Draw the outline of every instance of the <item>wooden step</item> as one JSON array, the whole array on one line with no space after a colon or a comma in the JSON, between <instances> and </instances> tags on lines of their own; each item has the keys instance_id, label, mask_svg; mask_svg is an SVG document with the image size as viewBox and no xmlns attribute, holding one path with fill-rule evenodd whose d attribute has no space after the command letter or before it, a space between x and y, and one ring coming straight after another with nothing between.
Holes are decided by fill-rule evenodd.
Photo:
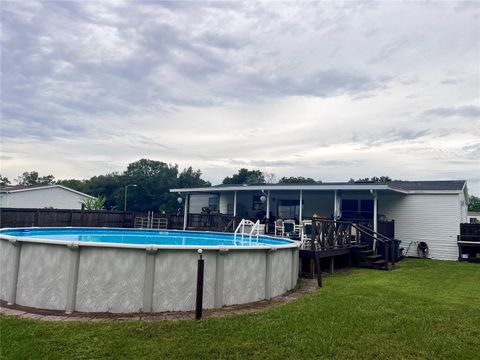
<instances>
[{"instance_id":1,"label":"wooden step","mask_svg":"<svg viewBox=\"0 0 480 360\"><path fill-rule=\"evenodd\" d=\"M368 248L368 245L366 244L354 244L352 245L358 249L363 249Z\"/></svg>"},{"instance_id":2,"label":"wooden step","mask_svg":"<svg viewBox=\"0 0 480 360\"><path fill-rule=\"evenodd\" d=\"M385 261L384 259L383 261L383 257L384 256L376 254L378 255L372 255L366 256L366 259L370 260L368 261L373 261L382 259L382 260L380 260L385 262Z\"/></svg>"},{"instance_id":3,"label":"wooden step","mask_svg":"<svg viewBox=\"0 0 480 360\"><path fill-rule=\"evenodd\" d=\"M373 254L374 251L372 250L362 250L361 249L360 254L365 255Z\"/></svg>"}]
</instances>

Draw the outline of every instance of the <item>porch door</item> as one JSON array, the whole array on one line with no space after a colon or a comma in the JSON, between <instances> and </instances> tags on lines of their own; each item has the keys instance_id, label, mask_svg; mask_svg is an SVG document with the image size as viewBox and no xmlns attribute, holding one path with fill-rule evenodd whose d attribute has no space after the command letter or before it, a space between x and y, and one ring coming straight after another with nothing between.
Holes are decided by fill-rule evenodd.
<instances>
[{"instance_id":1,"label":"porch door","mask_svg":"<svg viewBox=\"0 0 480 360\"><path fill-rule=\"evenodd\" d=\"M298 200L278 200L278 218L285 219L298 219L299 215L300 205Z\"/></svg>"}]
</instances>

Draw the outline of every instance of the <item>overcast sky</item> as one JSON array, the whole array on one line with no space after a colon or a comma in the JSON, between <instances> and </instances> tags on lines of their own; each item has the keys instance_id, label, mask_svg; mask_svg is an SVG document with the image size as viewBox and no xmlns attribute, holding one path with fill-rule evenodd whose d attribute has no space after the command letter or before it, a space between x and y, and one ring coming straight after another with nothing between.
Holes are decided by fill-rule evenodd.
<instances>
[{"instance_id":1,"label":"overcast sky","mask_svg":"<svg viewBox=\"0 0 480 360\"><path fill-rule=\"evenodd\" d=\"M130 162L146 158L202 169L206 179L216 184L242 167L270 172L278 176L306 176L325 181L344 181L352 178L388 175L393 178L411 180L438 179L468 179L471 194L480 194L480 2L410 2L406 3L318 2L195 2L1 1L1 76L1 174L13 179L26 170L37 170L42 175L52 174L57 178L85 178L114 171L123 171Z\"/></svg>"}]
</instances>

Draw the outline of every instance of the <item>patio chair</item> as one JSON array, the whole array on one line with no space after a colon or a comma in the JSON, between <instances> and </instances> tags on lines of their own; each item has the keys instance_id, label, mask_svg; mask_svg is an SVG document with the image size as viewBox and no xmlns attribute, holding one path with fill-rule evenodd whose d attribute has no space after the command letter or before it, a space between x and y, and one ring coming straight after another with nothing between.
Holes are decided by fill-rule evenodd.
<instances>
[{"instance_id":1,"label":"patio chair","mask_svg":"<svg viewBox=\"0 0 480 360\"><path fill-rule=\"evenodd\" d=\"M275 222L275 236L283 236L284 232L284 223L282 219L277 219Z\"/></svg>"},{"instance_id":2,"label":"patio chair","mask_svg":"<svg viewBox=\"0 0 480 360\"><path fill-rule=\"evenodd\" d=\"M285 220L283 223L284 228L283 233L284 236L293 233L295 233L296 227L295 220Z\"/></svg>"},{"instance_id":3,"label":"patio chair","mask_svg":"<svg viewBox=\"0 0 480 360\"><path fill-rule=\"evenodd\" d=\"M302 243L306 240L310 239L312 235L312 221L305 221L302 223L302 227L301 238Z\"/></svg>"}]
</instances>

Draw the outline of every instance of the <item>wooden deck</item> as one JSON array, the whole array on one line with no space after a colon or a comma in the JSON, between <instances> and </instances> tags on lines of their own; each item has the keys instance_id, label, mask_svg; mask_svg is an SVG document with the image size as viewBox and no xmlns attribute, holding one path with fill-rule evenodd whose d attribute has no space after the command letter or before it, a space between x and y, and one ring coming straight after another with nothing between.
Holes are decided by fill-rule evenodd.
<instances>
[{"instance_id":1,"label":"wooden deck","mask_svg":"<svg viewBox=\"0 0 480 360\"><path fill-rule=\"evenodd\" d=\"M299 255L301 263L302 275L307 274L308 277L317 276L318 286L322 286L322 280L321 276L322 270L321 262L325 259L329 259L329 271L333 273L335 265L335 259L341 257L346 258L350 267L353 263L358 266L388 270L392 269L391 265L395 264L396 259L394 239L385 236L363 225L347 221L338 221L322 219L312 219L312 235L310 239L306 240L300 249Z\"/></svg>"}]
</instances>

